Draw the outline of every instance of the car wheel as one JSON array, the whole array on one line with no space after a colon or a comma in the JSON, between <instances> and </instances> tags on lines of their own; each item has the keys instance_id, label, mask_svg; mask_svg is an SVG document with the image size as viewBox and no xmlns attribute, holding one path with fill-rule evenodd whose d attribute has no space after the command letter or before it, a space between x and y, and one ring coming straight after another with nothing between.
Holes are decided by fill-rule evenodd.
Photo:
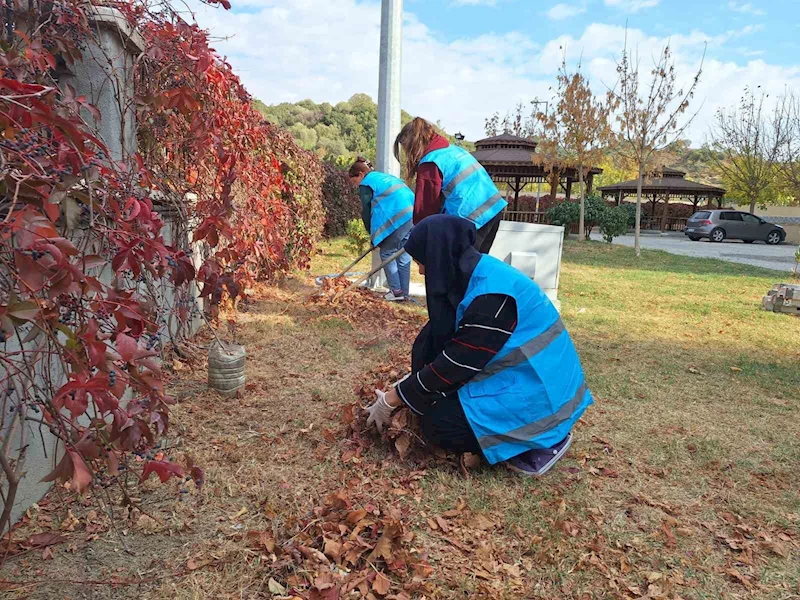
<instances>
[{"instance_id":1,"label":"car wheel","mask_svg":"<svg viewBox=\"0 0 800 600\"><path fill-rule=\"evenodd\" d=\"M781 243L781 235L779 231L775 230L768 234L766 239L766 243L770 245L775 245Z\"/></svg>"},{"instance_id":2,"label":"car wheel","mask_svg":"<svg viewBox=\"0 0 800 600\"><path fill-rule=\"evenodd\" d=\"M744 240L742 241L746 244L752 244L754 240Z\"/></svg>"},{"instance_id":3,"label":"car wheel","mask_svg":"<svg viewBox=\"0 0 800 600\"><path fill-rule=\"evenodd\" d=\"M726 239L726 234L724 230L720 228L715 228L710 234L710 240L717 243L721 242Z\"/></svg>"},{"instance_id":4,"label":"car wheel","mask_svg":"<svg viewBox=\"0 0 800 600\"><path fill-rule=\"evenodd\" d=\"M700 240L700 238L699 237L689 236L689 239L694 242L696 242Z\"/></svg>"}]
</instances>

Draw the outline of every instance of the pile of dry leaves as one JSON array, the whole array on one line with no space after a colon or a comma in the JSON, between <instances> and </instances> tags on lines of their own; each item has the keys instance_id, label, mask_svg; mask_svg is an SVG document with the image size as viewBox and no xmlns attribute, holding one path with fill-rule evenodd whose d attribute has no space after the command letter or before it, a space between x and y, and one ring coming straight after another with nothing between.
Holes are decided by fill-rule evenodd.
<instances>
[{"instance_id":1,"label":"pile of dry leaves","mask_svg":"<svg viewBox=\"0 0 800 600\"><path fill-rule=\"evenodd\" d=\"M362 409L376 400L375 390L387 390L404 375L408 373L409 365L395 354L390 363L379 365L365 374L354 387L356 401L341 408L340 420L344 427L344 436L356 446L351 451L353 457L359 457L364 450L373 445L378 437L396 450L400 458L405 458L413 452L425 448L425 443L421 436L418 418L407 407L402 407L394 412L390 426L380 434L373 428L367 428L367 413ZM346 454L342 459L348 459Z\"/></svg>"},{"instance_id":2,"label":"pile of dry leaves","mask_svg":"<svg viewBox=\"0 0 800 600\"><path fill-rule=\"evenodd\" d=\"M390 505L384 508L365 496L354 496L345 489L328 495L323 505L296 523L295 534L280 542L271 531L249 531L242 537L248 547L266 560L270 571L269 590L274 596L312 600L336 600L350 596L375 599L382 596L390 600L409 600L411 596L428 591L426 583L433 571L425 555L411 546L415 536L410 531L408 509ZM358 480L348 489L358 489Z\"/></svg>"},{"instance_id":3,"label":"pile of dry leaves","mask_svg":"<svg viewBox=\"0 0 800 600\"><path fill-rule=\"evenodd\" d=\"M321 288L309 298L309 305L325 308L326 314L332 314L344 319L355 327L388 328L402 341L411 342L425 323L423 316L403 309L386 301L378 295L362 287L345 292L351 282L344 278L323 278Z\"/></svg>"}]
</instances>

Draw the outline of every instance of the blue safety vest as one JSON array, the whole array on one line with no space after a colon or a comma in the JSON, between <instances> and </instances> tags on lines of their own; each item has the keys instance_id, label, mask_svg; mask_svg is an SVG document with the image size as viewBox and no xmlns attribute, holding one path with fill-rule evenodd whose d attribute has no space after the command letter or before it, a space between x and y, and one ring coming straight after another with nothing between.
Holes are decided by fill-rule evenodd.
<instances>
[{"instance_id":1,"label":"blue safety vest","mask_svg":"<svg viewBox=\"0 0 800 600\"><path fill-rule=\"evenodd\" d=\"M371 205L370 236L372 244L376 246L403 225L412 219L414 204L414 194L403 180L391 175L376 171L372 171L365 176L360 185L369 187L373 193L373 197Z\"/></svg>"},{"instance_id":2,"label":"blue safety vest","mask_svg":"<svg viewBox=\"0 0 800 600\"><path fill-rule=\"evenodd\" d=\"M420 164L434 162L443 175L442 192L445 198L443 213L454 215L471 220L478 230L503 210L507 205L491 178L483 167L469 152L457 146L451 146L430 152L421 159Z\"/></svg>"},{"instance_id":3,"label":"blue safety vest","mask_svg":"<svg viewBox=\"0 0 800 600\"><path fill-rule=\"evenodd\" d=\"M488 462L494 464L509 459L527 450L549 448L563 440L588 406L593 403L577 353L556 309L536 283L516 269L491 256L483 255L473 273L465 297L457 308L456 329L467 308L476 297L486 294L504 294L514 298L517 305L518 322L514 331L499 353L468 383L459 390L459 399L472 429Z\"/></svg>"}]
</instances>

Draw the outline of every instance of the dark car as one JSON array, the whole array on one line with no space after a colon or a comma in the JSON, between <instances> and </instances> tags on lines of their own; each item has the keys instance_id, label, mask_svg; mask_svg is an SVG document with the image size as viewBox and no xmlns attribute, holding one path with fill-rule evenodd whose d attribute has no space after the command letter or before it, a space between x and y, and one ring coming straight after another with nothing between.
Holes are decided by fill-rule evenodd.
<instances>
[{"instance_id":1,"label":"dark car","mask_svg":"<svg viewBox=\"0 0 800 600\"><path fill-rule=\"evenodd\" d=\"M727 239L735 239L750 243L760 240L772 245L781 243L785 240L786 232L781 226L770 223L756 216L746 212L727 210L705 210L694 213L688 220L684 233L691 241L697 241L703 238L707 238L713 242L721 242Z\"/></svg>"}]
</instances>

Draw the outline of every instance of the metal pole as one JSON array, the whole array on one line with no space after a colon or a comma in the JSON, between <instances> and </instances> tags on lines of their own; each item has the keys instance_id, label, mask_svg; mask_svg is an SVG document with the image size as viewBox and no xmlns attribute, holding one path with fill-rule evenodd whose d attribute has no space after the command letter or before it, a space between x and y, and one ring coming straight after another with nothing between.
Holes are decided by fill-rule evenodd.
<instances>
[{"instance_id":1,"label":"metal pole","mask_svg":"<svg viewBox=\"0 0 800 600\"><path fill-rule=\"evenodd\" d=\"M400 166L393 155L393 142L400 130L401 114L400 98L401 82L402 16L403 0L382 0L380 51L378 101L378 121L376 163L376 170L397 176L401 174ZM379 272L369 280L370 287L377 287L386 283L382 272ZM379 253L375 251L372 258L373 269L381 263Z\"/></svg>"}]
</instances>

